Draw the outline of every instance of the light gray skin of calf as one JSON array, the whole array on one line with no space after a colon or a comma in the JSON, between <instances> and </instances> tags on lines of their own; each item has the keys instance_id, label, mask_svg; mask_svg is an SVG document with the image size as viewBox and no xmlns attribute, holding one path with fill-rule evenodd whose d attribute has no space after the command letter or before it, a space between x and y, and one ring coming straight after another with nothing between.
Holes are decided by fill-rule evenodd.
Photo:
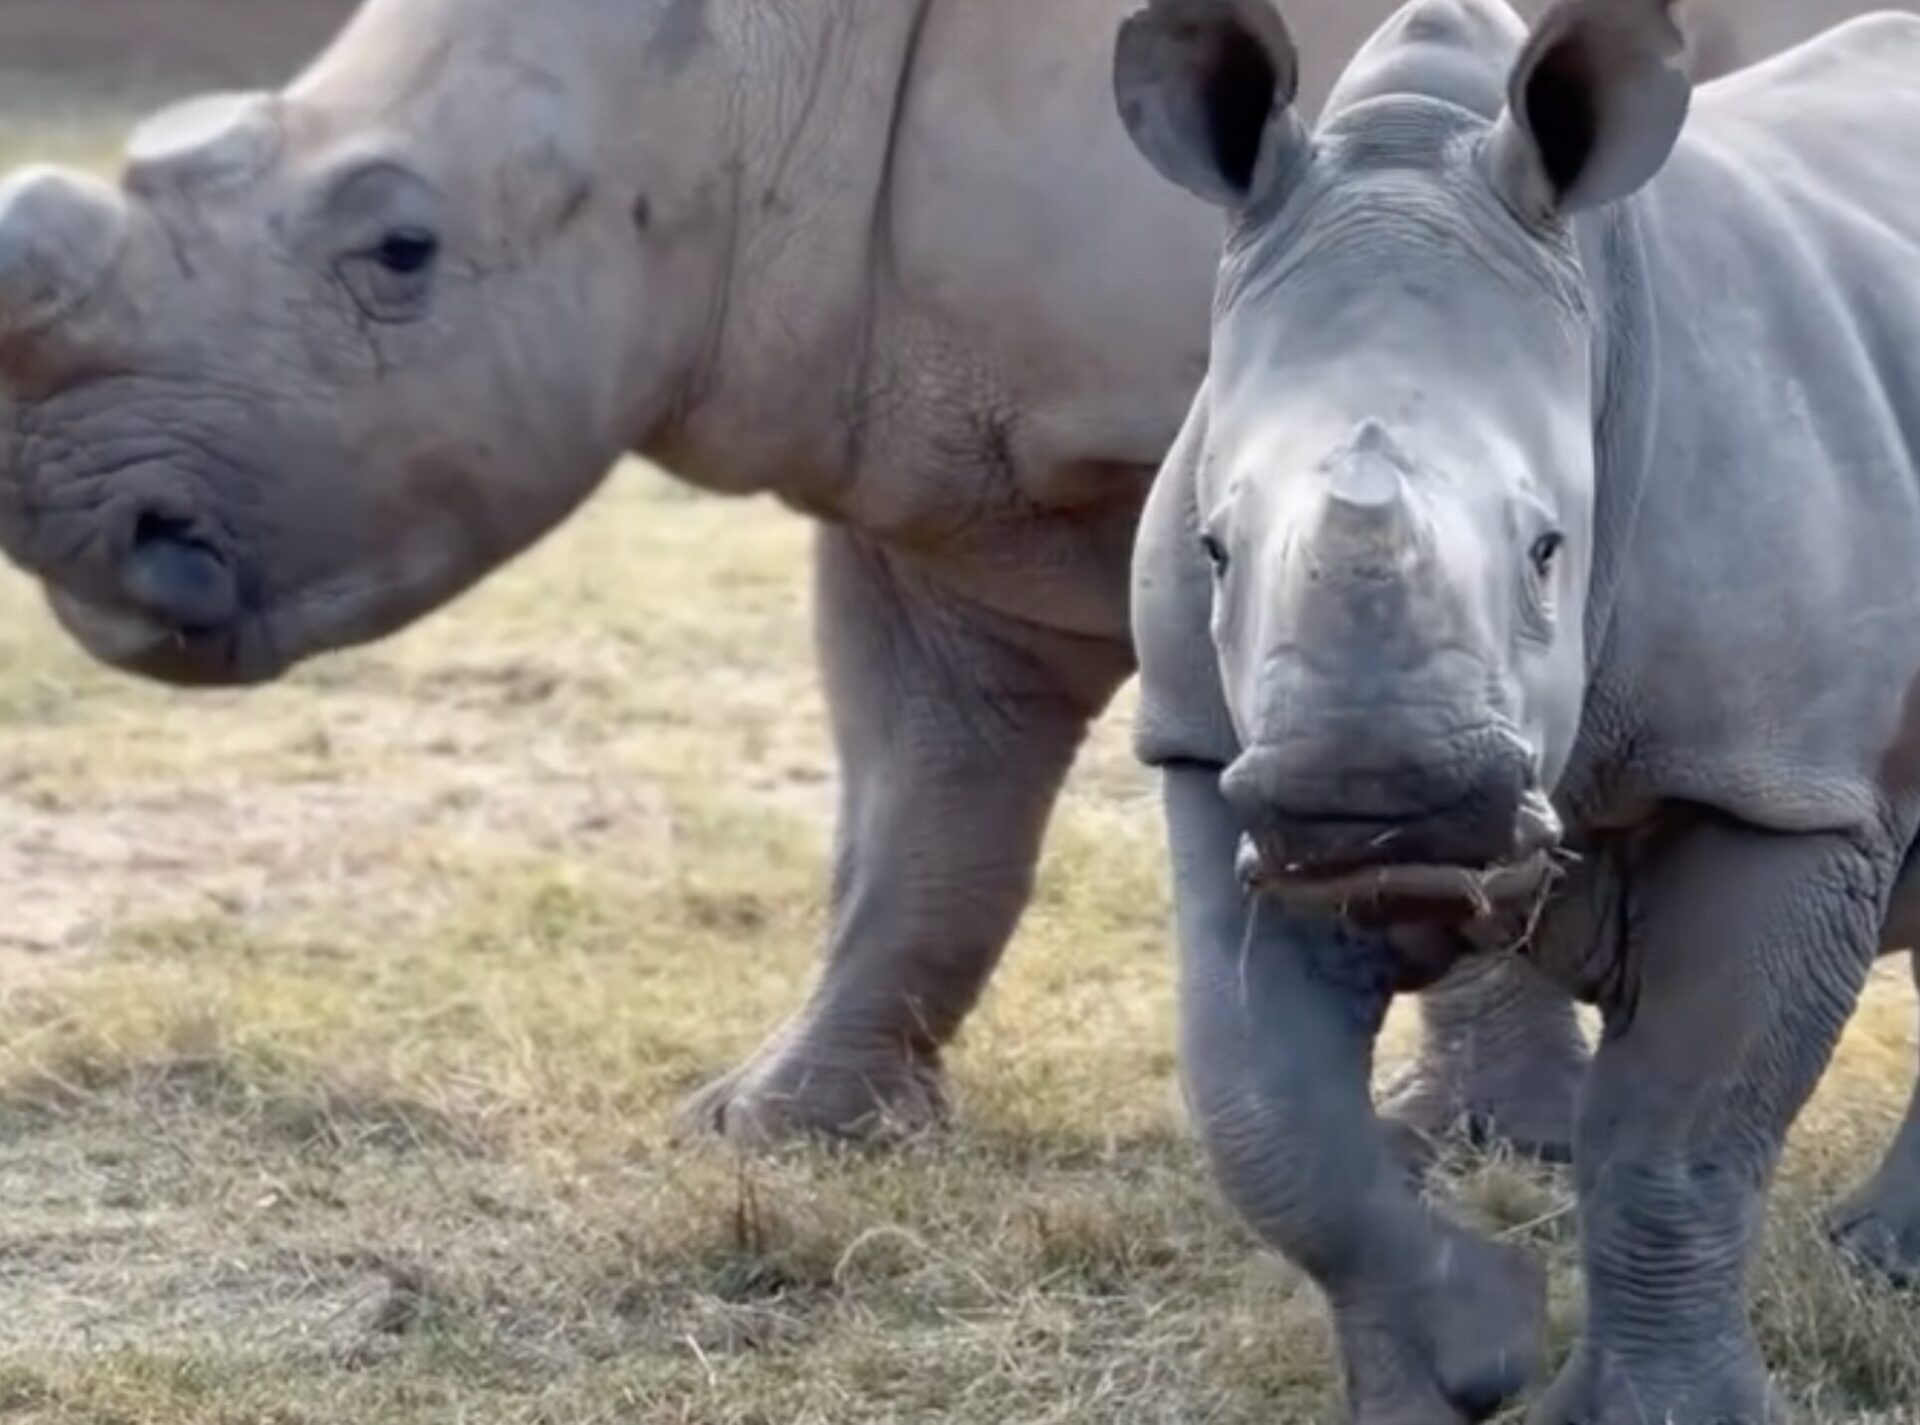
<instances>
[{"instance_id":1,"label":"light gray skin of calf","mask_svg":"<svg viewBox=\"0 0 1920 1425\"><path fill-rule=\"evenodd\" d=\"M1202 1133L1228 1195L1264 1236L1315 1276L1335 1312L1354 1415L1367 1424L1480 1419L1520 1387L1537 1358L1532 1284L1487 1243L1468 1249L1408 1196L1362 1088L1384 999L1443 970L1431 933L1363 929L1246 900L1225 866L1245 819L1227 805L1219 774L1317 687L1292 653L1315 634L1289 612L1322 490L1347 476L1314 463L1370 419L1396 439L1420 515L1445 531L1442 573L1408 562L1434 599L1406 596L1387 652L1430 633L1438 616L1487 670L1484 695L1528 742L1580 857L1526 940L1534 965L1602 1009L1607 1031L1581 1102L1575 1145L1587 1304L1581 1343L1531 1417L1537 1425L1758 1425L1774 1408L1743 1298L1768 1182L1787 1128L1823 1069L1878 950L1909 945L1920 877L1906 869L1920 813L1920 479L1906 435L1920 407L1920 203L1903 156L1920 137L1920 22L1873 17L1698 94L1682 137L1669 23L1658 0L1564 5L1525 54L1514 18L1491 0L1420 0L1360 58L1315 134L1271 115L1233 219L1217 306L1213 368L1153 489L1136 554L1134 619L1143 677L1139 751L1164 772L1184 973L1184 1063ZM1236 200L1219 155L1252 146L1180 145L1192 69L1129 67L1123 38L1119 99L1144 149L1174 178ZM1911 1120L1880 1178L1839 1221L1845 1239L1896 1271L1911 1248L1920 1170ZM1188 8L1249 45L1273 13L1263 1ZM1555 612L1520 639L1499 599L1538 599L1547 580ZM1590 151L1550 121L1592 97L1599 119ZM1568 538L1544 576L1524 559L1541 519ZM1506 113L1508 71L1523 113L1547 115L1544 141ZM1458 1276L1448 1290L1418 1291L1439 1263ZM1228 546L1228 574L1216 576L1203 536Z\"/></svg>"},{"instance_id":2,"label":"light gray skin of calf","mask_svg":"<svg viewBox=\"0 0 1920 1425\"><path fill-rule=\"evenodd\" d=\"M1042 827L1084 729L1130 668L1125 568L1141 499L1200 377L1219 219L1146 174L1111 120L1104 40L1131 0L547 0L370 0L331 48L283 93L170 115L139 136L118 192L35 190L59 210L37 231L10 207L0 230L0 368L7 418L0 460L0 546L46 580L75 633L105 659L183 681L261 680L316 652L383 635L451 599L569 514L628 450L714 491L774 493L833 526L819 543L821 663L845 775L826 960L804 1007L742 1068L699 1098L697 1118L745 1138L925 1125L945 1103L939 1051L980 995L1025 902ZM1412 1091L1417 1116L1436 1129L1461 1114L1519 1125L1566 1118L1580 1056L1566 1007L1502 993L1460 999ZM1295 15L1314 99L1389 6L1385 0L1312 0ZM384 272L371 257L385 234L427 228L441 245L425 276ZM1454 1026L1483 1002L1510 1027L1477 1042Z\"/></svg>"}]
</instances>

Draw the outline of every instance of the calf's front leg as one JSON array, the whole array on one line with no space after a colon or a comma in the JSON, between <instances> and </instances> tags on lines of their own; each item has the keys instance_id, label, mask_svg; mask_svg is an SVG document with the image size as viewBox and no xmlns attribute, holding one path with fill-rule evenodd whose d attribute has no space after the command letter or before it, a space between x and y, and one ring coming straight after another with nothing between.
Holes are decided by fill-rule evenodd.
<instances>
[{"instance_id":1,"label":"calf's front leg","mask_svg":"<svg viewBox=\"0 0 1920 1425\"><path fill-rule=\"evenodd\" d=\"M1557 1381L1529 1418L1534 1425L1759 1425L1773 1419L1767 1373L1749 1320L1747 1278L1763 1223L1766 1191L1788 1129L1828 1062L1872 963L1890 873L1877 853L1837 837L1771 835L1724 825L1701 825L1682 833L1635 874L1627 889L1629 934L1602 1010L1607 1028L1580 1111L1575 1149L1587 1310L1584 1336Z\"/></svg>"},{"instance_id":2,"label":"calf's front leg","mask_svg":"<svg viewBox=\"0 0 1920 1425\"><path fill-rule=\"evenodd\" d=\"M1383 942L1320 922L1297 920L1244 896L1233 869L1238 832L1212 769L1184 766L1163 775L1181 952L1181 1059L1191 1107L1224 1194L1262 1236L1315 1279L1334 1312L1352 1416L1362 1425L1450 1425L1483 1419L1525 1386L1540 1359L1544 1280L1537 1266L1515 1249L1492 1244L1443 1219L1411 1191L1370 1103L1368 1084L1374 1042L1394 984L1393 957Z\"/></svg>"}]
</instances>

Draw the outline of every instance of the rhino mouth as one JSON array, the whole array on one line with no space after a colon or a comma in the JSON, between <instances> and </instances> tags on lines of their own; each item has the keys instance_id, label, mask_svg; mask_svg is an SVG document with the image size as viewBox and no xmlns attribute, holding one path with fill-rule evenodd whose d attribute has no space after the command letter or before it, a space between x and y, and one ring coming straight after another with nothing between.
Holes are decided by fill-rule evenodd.
<instances>
[{"instance_id":1,"label":"rhino mouth","mask_svg":"<svg viewBox=\"0 0 1920 1425\"><path fill-rule=\"evenodd\" d=\"M1349 860L1317 863L1292 862L1271 838L1243 835L1238 848L1236 873L1247 894L1268 898L1300 913L1334 917L1369 926L1432 925L1461 928L1503 919L1541 902L1562 873L1561 824L1544 797L1530 793L1515 831L1511 856L1479 865L1438 862Z\"/></svg>"},{"instance_id":2,"label":"rhino mouth","mask_svg":"<svg viewBox=\"0 0 1920 1425\"><path fill-rule=\"evenodd\" d=\"M179 627L129 605L99 602L70 590L48 588L48 602L59 624L98 661L125 672L186 688L244 686L270 681L285 671L286 661L277 656L265 620L249 615L219 626Z\"/></svg>"},{"instance_id":3,"label":"rhino mouth","mask_svg":"<svg viewBox=\"0 0 1920 1425\"><path fill-rule=\"evenodd\" d=\"M1457 927L1497 918L1544 895L1558 875L1556 857L1545 848L1515 862L1477 867L1437 864L1395 863L1341 870L1272 865L1251 839L1243 839L1236 869L1247 892L1272 899L1296 911L1337 917L1368 925L1435 924Z\"/></svg>"}]
</instances>

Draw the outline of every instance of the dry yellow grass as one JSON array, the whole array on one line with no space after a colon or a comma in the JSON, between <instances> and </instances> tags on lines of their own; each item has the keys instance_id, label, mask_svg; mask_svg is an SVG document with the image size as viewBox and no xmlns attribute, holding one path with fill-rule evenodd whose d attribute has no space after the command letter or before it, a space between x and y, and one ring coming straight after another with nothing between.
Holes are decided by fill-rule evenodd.
<instances>
[{"instance_id":1,"label":"dry yellow grass","mask_svg":"<svg viewBox=\"0 0 1920 1425\"><path fill-rule=\"evenodd\" d=\"M752 1163L673 1138L673 1109L686 1090L739 1057L800 992L818 935L831 769L807 648L804 525L767 505L701 500L636 469L537 554L405 639L311 667L284 686L246 696L166 694L92 669L62 642L25 584L0 579L0 1209L0 1419L39 1425L586 1425L781 1425L1305 1422L1327 1416L1335 1391L1318 1304L1219 1207L1175 1108L1164 884L1152 788L1124 751L1124 702L1094 742L1052 836L1040 900L956 1060L964 1123L952 1136L888 1158L809 1151ZM1871 1161L1890 1132L1917 1061L1908 993L1883 982L1796 1141L1760 1291L1768 1349L1811 1422L1920 1420L1920 1310L1850 1279L1819 1244L1813 1213ZM1571 1244L1563 1181L1503 1162L1459 1161L1441 1184L1473 1216L1532 1244L1556 1264L1557 1340L1571 1328ZM98 138L61 128L60 148L81 153Z\"/></svg>"},{"instance_id":2,"label":"dry yellow grass","mask_svg":"<svg viewBox=\"0 0 1920 1425\"><path fill-rule=\"evenodd\" d=\"M1325 1417L1334 1392L1317 1305L1289 1271L1253 1247L1217 1204L1175 1109L1159 834L1148 781L1127 760L1119 708L1073 783L1030 923L956 1061L966 1118L958 1133L891 1159L808 1151L754 1164L672 1139L681 1094L743 1052L802 987L816 936L831 766L805 646L805 527L773 508L688 497L650 472L630 471L559 538L456 609L395 643L314 666L285 686L252 695L171 695L95 671L64 646L23 584L0 584L0 904L9 905L0 1018L0 1418L37 1422L788 1422L1303 1421ZM1815 1420L1903 1420L1920 1393L1919 1313L1893 1296L1857 1287L1824 1253L1810 1215L1886 1138L1915 1062L1906 994L1882 987L1797 1144L1762 1291L1768 1344ZM1562 1339L1570 1316L1570 1243L1562 1182L1501 1162L1460 1162L1446 1184L1474 1215L1532 1241L1558 1263Z\"/></svg>"}]
</instances>

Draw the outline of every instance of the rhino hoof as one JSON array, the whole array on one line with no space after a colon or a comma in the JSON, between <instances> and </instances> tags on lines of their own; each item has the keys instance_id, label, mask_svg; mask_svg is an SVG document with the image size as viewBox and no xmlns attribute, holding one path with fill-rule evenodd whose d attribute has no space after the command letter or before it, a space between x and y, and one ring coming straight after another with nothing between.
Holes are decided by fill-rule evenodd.
<instances>
[{"instance_id":1,"label":"rhino hoof","mask_svg":"<svg viewBox=\"0 0 1920 1425\"><path fill-rule=\"evenodd\" d=\"M1471 1425L1490 1418L1531 1383L1544 1355L1545 1273L1525 1252L1448 1226L1438 1253L1438 1269L1423 1290L1395 1295L1375 1308L1348 1317L1339 1323L1355 1425Z\"/></svg>"},{"instance_id":2,"label":"rhino hoof","mask_svg":"<svg viewBox=\"0 0 1920 1425\"><path fill-rule=\"evenodd\" d=\"M1596 1368L1593 1351L1582 1341L1554 1383L1526 1416L1527 1425L1646 1425L1650 1420L1673 1425L1784 1425L1790 1417L1782 1399L1773 1391L1757 1347L1751 1340L1714 1342L1694 1356L1641 1362L1636 1370L1616 1360L1605 1373Z\"/></svg>"},{"instance_id":3,"label":"rhino hoof","mask_svg":"<svg viewBox=\"0 0 1920 1425\"><path fill-rule=\"evenodd\" d=\"M1844 1205L1835 1213L1829 1227L1830 1238L1852 1263L1895 1288L1910 1291L1920 1288L1920 1205L1862 1196Z\"/></svg>"},{"instance_id":4,"label":"rhino hoof","mask_svg":"<svg viewBox=\"0 0 1920 1425\"><path fill-rule=\"evenodd\" d=\"M1628 1391L1615 1398L1590 1400L1557 1393L1547 1398L1527 1416L1526 1425L1648 1425L1648 1421L1666 1425L1785 1425L1789 1418L1784 1407L1769 1394L1763 1394L1758 1403L1743 1405L1701 1404L1690 1403L1678 1406L1646 1405L1642 1395Z\"/></svg>"},{"instance_id":5,"label":"rhino hoof","mask_svg":"<svg viewBox=\"0 0 1920 1425\"><path fill-rule=\"evenodd\" d=\"M1546 1284L1544 1270L1519 1248L1466 1238L1483 1258L1475 1267L1479 1280L1455 1282L1446 1292L1447 1301L1439 1306L1436 1360L1440 1382L1450 1404L1468 1421L1485 1420L1528 1386L1545 1353Z\"/></svg>"},{"instance_id":6,"label":"rhino hoof","mask_svg":"<svg viewBox=\"0 0 1920 1425\"><path fill-rule=\"evenodd\" d=\"M888 1146L943 1128L951 1116L944 1075L938 1062L907 1052L854 1060L843 1053L813 1056L776 1041L738 1069L698 1091L682 1109L682 1125L692 1132L718 1135L736 1147L764 1151L797 1141L826 1140Z\"/></svg>"},{"instance_id":7,"label":"rhino hoof","mask_svg":"<svg viewBox=\"0 0 1920 1425\"><path fill-rule=\"evenodd\" d=\"M1430 1162L1444 1143L1463 1143L1481 1150L1500 1148L1545 1163L1563 1165L1572 1163L1575 1105L1585 1065L1580 1061L1564 1064L1536 1065L1532 1074L1504 1083L1489 1080L1462 1084L1452 1075L1436 1075L1416 1066L1387 1088L1379 1110L1396 1138L1396 1147L1403 1161Z\"/></svg>"}]
</instances>

